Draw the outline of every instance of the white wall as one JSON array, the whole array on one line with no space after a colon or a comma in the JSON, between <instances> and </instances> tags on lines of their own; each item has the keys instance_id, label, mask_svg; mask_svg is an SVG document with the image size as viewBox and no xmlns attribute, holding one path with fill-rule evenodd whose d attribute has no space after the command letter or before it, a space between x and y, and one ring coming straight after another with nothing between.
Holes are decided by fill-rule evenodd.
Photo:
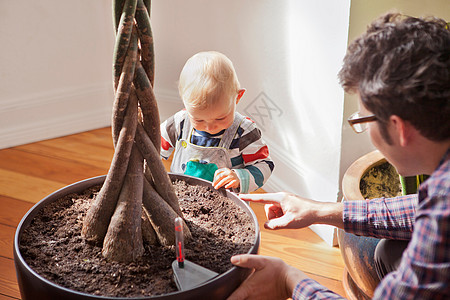
<instances>
[{"instance_id":1,"label":"white wall","mask_svg":"<svg viewBox=\"0 0 450 300\"><path fill-rule=\"evenodd\" d=\"M339 167L341 151L341 129L344 94L336 79L336 75L339 69L346 50L350 1L294 1L290 9L291 17L291 52L290 56L292 75L290 88L292 92L291 105L287 105L288 110L291 106L294 110L291 118L286 120L285 126L290 127L289 138L290 151L282 155L291 158L290 169L298 170L296 176L281 178L285 182L290 178L290 189L295 188L294 192L305 197L319 200L336 202L339 188ZM310 227L329 244L333 244L334 227L317 225Z\"/></svg>"},{"instance_id":2,"label":"white wall","mask_svg":"<svg viewBox=\"0 0 450 300\"><path fill-rule=\"evenodd\" d=\"M156 63L156 78L155 89L160 101L166 101L174 105L172 113L183 106L178 96L176 87L179 74L186 60L194 54L200 51L214 50L223 52L233 61L241 84L247 91L238 108L241 112L259 93L268 88L263 89L267 84L273 82L275 74L287 74L287 34L286 30L288 1L260 1L256 0L246 1L233 0L227 1L193 0L188 1L178 0L171 1L154 1L152 5L152 25L155 43ZM160 104L162 120L166 116ZM278 89L285 89L287 83L283 83ZM269 89L274 89L273 84L269 84Z\"/></svg>"},{"instance_id":3,"label":"white wall","mask_svg":"<svg viewBox=\"0 0 450 300\"><path fill-rule=\"evenodd\" d=\"M110 124L113 97L112 88L112 57L114 37L110 1L95 1L87 0L69 1L46 0L34 1L17 0L0 2L0 149L34 141L106 126Z\"/></svg>"},{"instance_id":4,"label":"white wall","mask_svg":"<svg viewBox=\"0 0 450 300\"><path fill-rule=\"evenodd\" d=\"M275 172L264 187L268 191L289 191L311 198L327 201L337 201L339 188L339 173L342 117L344 94L337 82L336 75L339 69L347 46L348 24L350 2L330 0L294 0L286 1L256 0L246 1L175 0L171 1L153 1L152 18L156 58L156 91L159 97L162 120L168 108L173 106L172 113L183 106L176 95L176 80L186 60L198 51L215 50L225 53L234 63L241 85L248 90L238 105L238 110L254 119L261 129L275 163ZM328 242L332 244L333 228L325 226L314 226L314 230Z\"/></svg>"}]
</instances>

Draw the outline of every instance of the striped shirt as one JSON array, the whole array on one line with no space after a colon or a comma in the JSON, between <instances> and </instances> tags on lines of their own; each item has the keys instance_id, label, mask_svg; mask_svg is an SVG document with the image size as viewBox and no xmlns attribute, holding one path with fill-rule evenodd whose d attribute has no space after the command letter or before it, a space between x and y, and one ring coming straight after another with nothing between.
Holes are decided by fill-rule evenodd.
<instances>
[{"instance_id":1,"label":"striped shirt","mask_svg":"<svg viewBox=\"0 0 450 300\"><path fill-rule=\"evenodd\" d=\"M248 118L244 118L235 135L228 150L231 161L232 168L240 179L240 189L236 192L246 193L257 189L263 186L270 176L274 167L274 163L270 158L268 148L261 136L261 132L253 121ZM169 118L161 124L161 154L162 158L167 159L174 150L178 140L181 139L185 120L188 116L185 110L181 110ZM217 147L221 140L224 131L216 134L210 134L206 132L194 130L190 143L204 147Z\"/></svg>"},{"instance_id":2,"label":"striped shirt","mask_svg":"<svg viewBox=\"0 0 450 300\"><path fill-rule=\"evenodd\" d=\"M388 274L380 283L375 291L373 299L450 299L450 150L448 150L438 167L428 179L420 186L418 194L386 199L382 198L365 201L345 201L343 214L345 230L354 234L389 239L410 239L408 246L404 252L399 266L397 270ZM298 283L293 293L293 299L340 299L340 296L330 291L312 279L305 279Z\"/></svg>"}]
</instances>

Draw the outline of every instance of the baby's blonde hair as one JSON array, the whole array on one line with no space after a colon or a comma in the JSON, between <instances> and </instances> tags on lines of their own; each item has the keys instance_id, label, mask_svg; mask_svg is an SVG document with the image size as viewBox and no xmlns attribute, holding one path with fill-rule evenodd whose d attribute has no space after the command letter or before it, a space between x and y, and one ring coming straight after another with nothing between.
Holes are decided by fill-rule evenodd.
<instances>
[{"instance_id":1,"label":"baby's blonde hair","mask_svg":"<svg viewBox=\"0 0 450 300\"><path fill-rule=\"evenodd\" d=\"M239 92L240 86L233 64L224 54L214 51L208 51L206 52L200 52L188 59L181 72L178 87L180 95L184 103L194 108L205 109L214 104L225 97L231 97Z\"/></svg>"}]
</instances>

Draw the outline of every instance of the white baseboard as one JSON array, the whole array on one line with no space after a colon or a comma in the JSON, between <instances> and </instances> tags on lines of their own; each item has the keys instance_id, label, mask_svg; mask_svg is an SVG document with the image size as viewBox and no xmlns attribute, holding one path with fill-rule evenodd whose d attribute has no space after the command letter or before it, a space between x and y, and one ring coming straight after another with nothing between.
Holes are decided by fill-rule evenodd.
<instances>
[{"instance_id":1,"label":"white baseboard","mask_svg":"<svg viewBox=\"0 0 450 300\"><path fill-rule=\"evenodd\" d=\"M0 100L0 149L6 148L90 130L111 125L111 113L114 99L112 86L108 83L94 85L55 89L55 90L25 95L17 98ZM183 104L176 90L160 89L156 92L162 121L177 111L183 108Z\"/></svg>"},{"instance_id":2,"label":"white baseboard","mask_svg":"<svg viewBox=\"0 0 450 300\"><path fill-rule=\"evenodd\" d=\"M19 98L2 100L0 107L0 149L57 137L103 127L110 126L111 122L111 112L113 100L112 86L108 84L99 84L97 85L85 86L55 90L44 93L37 93Z\"/></svg>"}]
</instances>

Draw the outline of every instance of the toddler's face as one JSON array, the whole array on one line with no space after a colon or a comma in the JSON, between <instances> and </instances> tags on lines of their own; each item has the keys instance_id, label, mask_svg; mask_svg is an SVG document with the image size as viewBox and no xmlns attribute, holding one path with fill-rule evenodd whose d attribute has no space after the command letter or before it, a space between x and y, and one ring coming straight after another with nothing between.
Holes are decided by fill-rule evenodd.
<instances>
[{"instance_id":1,"label":"toddler's face","mask_svg":"<svg viewBox=\"0 0 450 300\"><path fill-rule=\"evenodd\" d=\"M234 115L236 106L236 102L232 100L227 99L219 102L215 105L202 110L197 108L194 108L185 103L186 108L189 117L192 124L196 130L208 132L210 134L216 134L225 129L231 126L234 120Z\"/></svg>"}]
</instances>

